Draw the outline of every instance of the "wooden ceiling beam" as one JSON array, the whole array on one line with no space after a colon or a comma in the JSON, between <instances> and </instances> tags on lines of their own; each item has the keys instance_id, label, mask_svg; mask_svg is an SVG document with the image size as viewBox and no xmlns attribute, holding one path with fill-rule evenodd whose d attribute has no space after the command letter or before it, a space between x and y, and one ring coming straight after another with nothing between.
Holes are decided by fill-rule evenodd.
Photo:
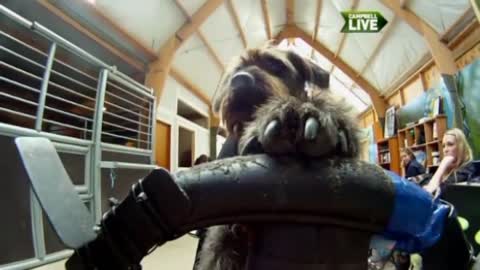
<instances>
[{"instance_id":1,"label":"wooden ceiling beam","mask_svg":"<svg viewBox=\"0 0 480 270\"><path fill-rule=\"evenodd\" d=\"M88 4L84 6L86 6L88 10L94 14L107 24L111 26L114 29L134 46L148 56L151 61L155 60L156 56L152 49L148 47L141 42L133 35L127 31L127 30L97 8L96 5Z\"/></svg>"},{"instance_id":2,"label":"wooden ceiling beam","mask_svg":"<svg viewBox=\"0 0 480 270\"><path fill-rule=\"evenodd\" d=\"M199 37L206 47L209 54L217 65L222 71L223 72L225 68L220 58L206 38L202 31L198 28L196 32ZM177 6L188 20L188 21L192 21L192 19L190 15L185 7L180 1L181 0L175 0L175 2Z\"/></svg>"},{"instance_id":3,"label":"wooden ceiling beam","mask_svg":"<svg viewBox=\"0 0 480 270\"><path fill-rule=\"evenodd\" d=\"M206 38L203 33L199 30L198 33L197 33L200 38L206 47L209 54L214 60L214 61L220 69L223 73L225 69L225 67L223 63L220 58L211 45Z\"/></svg>"},{"instance_id":4,"label":"wooden ceiling beam","mask_svg":"<svg viewBox=\"0 0 480 270\"><path fill-rule=\"evenodd\" d=\"M66 14L58 8L53 4L46 0L37 0L38 3L45 8L50 12L58 17L63 21L78 31L94 41L104 48L130 65L134 68L139 71L146 72L146 66L142 62L131 57L103 39L95 34Z\"/></svg>"},{"instance_id":5,"label":"wooden ceiling beam","mask_svg":"<svg viewBox=\"0 0 480 270\"><path fill-rule=\"evenodd\" d=\"M295 37L295 35L297 31L297 27L295 26L285 26L273 39L274 44L277 45L282 41L289 38Z\"/></svg>"},{"instance_id":6,"label":"wooden ceiling beam","mask_svg":"<svg viewBox=\"0 0 480 270\"><path fill-rule=\"evenodd\" d=\"M243 46L246 48L248 47L247 39L246 38L245 31L244 31L239 18L238 13L233 2L233 0L227 0L227 8L229 12L233 19L238 31L239 31Z\"/></svg>"},{"instance_id":7,"label":"wooden ceiling beam","mask_svg":"<svg viewBox=\"0 0 480 270\"><path fill-rule=\"evenodd\" d=\"M184 40L188 39L193 33L195 33L202 23L222 4L223 4L224 0L207 0L191 17L190 15L190 20L179 29L176 33L176 35L179 39Z\"/></svg>"},{"instance_id":8,"label":"wooden ceiling beam","mask_svg":"<svg viewBox=\"0 0 480 270\"><path fill-rule=\"evenodd\" d=\"M470 0L471 5L476 15L478 22L480 22L480 2L479 4L478 0Z\"/></svg>"},{"instance_id":9,"label":"wooden ceiling beam","mask_svg":"<svg viewBox=\"0 0 480 270\"><path fill-rule=\"evenodd\" d=\"M281 33L281 37L289 38L290 37L297 37L302 39L331 62L338 68L344 72L348 76L360 87L366 91L369 95L372 101L373 106L376 112L379 117L383 117L385 113L386 107L387 105L385 101L380 95L379 91L364 78L361 76L356 77L357 72L350 66L345 62L339 58L335 58L334 52L332 52L322 44L316 40L313 40L310 35L303 30L295 26L289 26L279 33Z\"/></svg>"},{"instance_id":10,"label":"wooden ceiling beam","mask_svg":"<svg viewBox=\"0 0 480 270\"><path fill-rule=\"evenodd\" d=\"M446 44L440 41L441 38L439 34L428 24L411 11L407 9L402 8L398 0L382 0L383 4L394 12L399 18L404 20L411 27L425 38L433 58L441 73L453 75L458 71L453 54Z\"/></svg>"},{"instance_id":11,"label":"wooden ceiling beam","mask_svg":"<svg viewBox=\"0 0 480 270\"><path fill-rule=\"evenodd\" d=\"M474 11L472 7L469 7L449 28L445 30L443 34L441 34L441 36L440 40L446 44L455 37L466 28L474 21L476 20L475 12Z\"/></svg>"},{"instance_id":12,"label":"wooden ceiling beam","mask_svg":"<svg viewBox=\"0 0 480 270\"><path fill-rule=\"evenodd\" d=\"M344 46L346 39L347 36L346 33L342 33L341 35L341 39L338 47L334 54L334 57L337 58L339 54L340 54ZM351 10L356 10L359 3L359 0L354 0L351 7ZM335 66L332 66L330 72L331 73L332 73Z\"/></svg>"},{"instance_id":13,"label":"wooden ceiling beam","mask_svg":"<svg viewBox=\"0 0 480 270\"><path fill-rule=\"evenodd\" d=\"M319 31L320 22L320 18L322 6L323 1L317 1L316 11L315 16L315 24L312 36L312 40L317 40L318 31ZM309 57L313 58L315 50L312 47L311 56Z\"/></svg>"},{"instance_id":14,"label":"wooden ceiling beam","mask_svg":"<svg viewBox=\"0 0 480 270\"><path fill-rule=\"evenodd\" d=\"M392 31L393 27L397 20L397 16L394 16L393 18L386 26L383 34L373 51L360 71L359 73L358 71L357 77L362 75L372 62L377 56L383 45L386 39L388 38Z\"/></svg>"},{"instance_id":15,"label":"wooden ceiling beam","mask_svg":"<svg viewBox=\"0 0 480 270\"><path fill-rule=\"evenodd\" d=\"M179 0L174 0L175 3L177 8L181 9L180 10L183 14L189 23L190 21L191 23L191 17L188 11L181 1Z\"/></svg>"},{"instance_id":16,"label":"wooden ceiling beam","mask_svg":"<svg viewBox=\"0 0 480 270\"><path fill-rule=\"evenodd\" d=\"M181 85L187 89L188 89L196 96L201 100L207 104L210 104L210 97L207 95L205 90L199 87L191 81L180 71L174 67L171 67L170 71L170 75Z\"/></svg>"},{"instance_id":17,"label":"wooden ceiling beam","mask_svg":"<svg viewBox=\"0 0 480 270\"><path fill-rule=\"evenodd\" d=\"M261 0L261 4L264 21L266 34L267 34L267 38L268 40L272 39L272 33L271 28L270 17L269 13L267 0Z\"/></svg>"},{"instance_id":18,"label":"wooden ceiling beam","mask_svg":"<svg viewBox=\"0 0 480 270\"><path fill-rule=\"evenodd\" d=\"M287 0L286 3L286 13L287 25L294 25L295 23L295 1L293 0Z\"/></svg>"},{"instance_id":19,"label":"wooden ceiling beam","mask_svg":"<svg viewBox=\"0 0 480 270\"><path fill-rule=\"evenodd\" d=\"M154 89L157 100L161 97L166 80L170 71L175 53L186 40L197 31L200 26L223 2L223 0L208 0L193 14L189 17L190 19L185 22L176 33L169 38L167 40L157 53L157 60L153 62L149 65L150 70L147 75L146 84ZM208 99L207 104L211 104Z\"/></svg>"}]
</instances>

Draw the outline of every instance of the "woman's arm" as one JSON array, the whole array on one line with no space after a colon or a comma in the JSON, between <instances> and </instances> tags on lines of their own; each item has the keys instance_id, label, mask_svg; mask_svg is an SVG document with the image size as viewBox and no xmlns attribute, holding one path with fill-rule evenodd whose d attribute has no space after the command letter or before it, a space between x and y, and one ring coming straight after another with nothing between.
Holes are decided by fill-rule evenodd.
<instances>
[{"instance_id":1,"label":"woman's arm","mask_svg":"<svg viewBox=\"0 0 480 270\"><path fill-rule=\"evenodd\" d=\"M455 161L455 158L451 156L445 156L442 160L438 168L428 184L424 186L424 189L428 192L434 194L438 190L443 179L447 171Z\"/></svg>"}]
</instances>

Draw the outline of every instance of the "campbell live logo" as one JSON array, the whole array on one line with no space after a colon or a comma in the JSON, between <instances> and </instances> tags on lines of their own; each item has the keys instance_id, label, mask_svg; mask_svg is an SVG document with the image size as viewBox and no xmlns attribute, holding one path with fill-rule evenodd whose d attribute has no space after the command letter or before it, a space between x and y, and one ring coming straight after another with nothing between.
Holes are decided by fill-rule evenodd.
<instances>
[{"instance_id":1,"label":"campbell live logo","mask_svg":"<svg viewBox=\"0 0 480 270\"><path fill-rule=\"evenodd\" d=\"M340 32L349 33L375 33L380 31L388 22L379 12L375 11L345 11L341 12L342 16L345 20L345 24Z\"/></svg>"}]
</instances>

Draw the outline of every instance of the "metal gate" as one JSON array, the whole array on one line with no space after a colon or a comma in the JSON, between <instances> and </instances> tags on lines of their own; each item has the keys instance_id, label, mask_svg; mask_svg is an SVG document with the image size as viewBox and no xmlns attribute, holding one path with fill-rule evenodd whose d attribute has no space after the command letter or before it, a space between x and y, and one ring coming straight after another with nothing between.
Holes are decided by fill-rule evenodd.
<instances>
[{"instance_id":1,"label":"metal gate","mask_svg":"<svg viewBox=\"0 0 480 270\"><path fill-rule=\"evenodd\" d=\"M0 29L0 146L3 152L0 162L0 181L6 185L0 192L2 224L0 236L0 256L0 269L26 269L67 257L70 253L61 245L44 216L38 202L29 188L19 166L19 160L13 146L13 139L18 136L44 136L53 141L81 197L92 213L92 217L98 222L108 203L108 196L121 196L127 192L131 183L155 167L153 151L155 109L153 91L147 88L48 29L37 22L31 22L0 4L0 18L2 22Z\"/></svg>"}]
</instances>

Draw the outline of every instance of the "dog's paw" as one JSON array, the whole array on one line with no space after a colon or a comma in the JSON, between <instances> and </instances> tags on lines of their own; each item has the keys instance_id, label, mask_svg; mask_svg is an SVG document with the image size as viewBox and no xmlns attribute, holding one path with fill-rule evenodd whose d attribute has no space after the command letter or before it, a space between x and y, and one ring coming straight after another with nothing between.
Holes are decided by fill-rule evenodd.
<instances>
[{"instance_id":1,"label":"dog's paw","mask_svg":"<svg viewBox=\"0 0 480 270\"><path fill-rule=\"evenodd\" d=\"M241 154L247 154L264 152L270 154L294 154L296 153L311 157L321 157L334 152L338 154L342 154L351 152L348 135L338 122L333 113L327 110L322 110L310 102L302 102L295 98L285 98L272 101L258 109L255 120L247 125L244 135L241 140L239 149Z\"/></svg>"},{"instance_id":2,"label":"dog's paw","mask_svg":"<svg viewBox=\"0 0 480 270\"><path fill-rule=\"evenodd\" d=\"M297 140L297 151L311 157L320 157L333 152L338 148L336 147L347 148L347 139L343 131L339 128L339 124L334 116L330 112L317 108L313 103L307 102L302 104L298 110L302 124L302 132Z\"/></svg>"},{"instance_id":3,"label":"dog's paw","mask_svg":"<svg viewBox=\"0 0 480 270\"><path fill-rule=\"evenodd\" d=\"M280 98L272 100L258 109L255 115L255 120L249 123L246 127L243 135L240 141L239 149L241 154L261 152L272 154L286 154L296 152L296 142L302 129L300 116L297 109L301 104L296 98L290 97L286 98Z\"/></svg>"}]
</instances>

